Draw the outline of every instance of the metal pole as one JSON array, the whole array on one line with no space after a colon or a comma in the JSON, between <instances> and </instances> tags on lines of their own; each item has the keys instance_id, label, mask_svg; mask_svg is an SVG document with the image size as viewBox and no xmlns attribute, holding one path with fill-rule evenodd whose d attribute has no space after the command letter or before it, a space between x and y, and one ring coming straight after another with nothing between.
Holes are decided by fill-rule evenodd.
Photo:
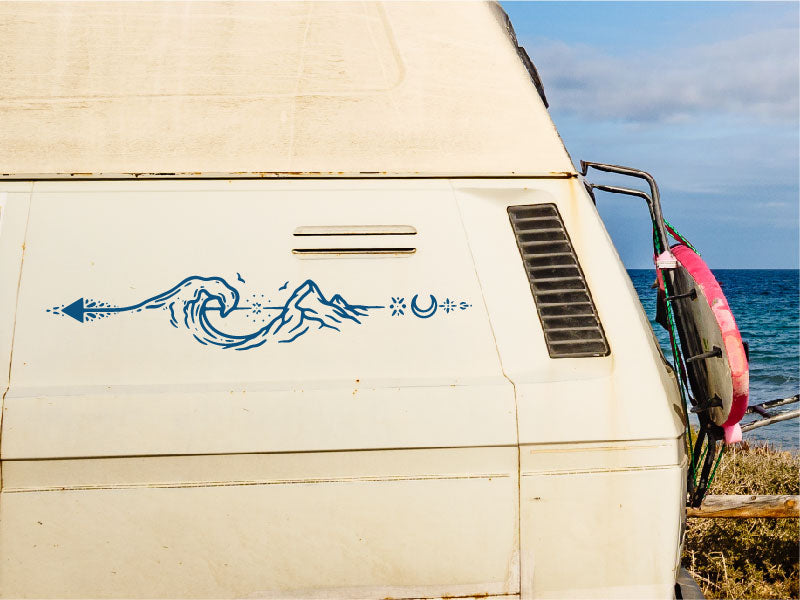
<instances>
[{"instance_id":1,"label":"metal pole","mask_svg":"<svg viewBox=\"0 0 800 600\"><path fill-rule=\"evenodd\" d=\"M759 413L758 408L764 409L773 408L797 402L800 400L800 395L795 395L788 398L774 400L761 403L762 404L752 405L748 407L746 413L752 413L757 412Z\"/></svg>"},{"instance_id":2,"label":"metal pole","mask_svg":"<svg viewBox=\"0 0 800 600\"><path fill-rule=\"evenodd\" d=\"M790 411L768 418L760 420L742 427L741 429L743 433L754 429L775 423L800 417L800 409Z\"/></svg>"},{"instance_id":3,"label":"metal pole","mask_svg":"<svg viewBox=\"0 0 800 600\"><path fill-rule=\"evenodd\" d=\"M589 167L605 172L614 173L635 177L645 180L648 184L651 192L650 196L652 200L652 210L657 230L663 246L663 250L668 250L668 238L661 208L659 190L655 179L648 173L644 171L623 166L600 163L581 161L581 174L585 176Z\"/></svg>"}]
</instances>

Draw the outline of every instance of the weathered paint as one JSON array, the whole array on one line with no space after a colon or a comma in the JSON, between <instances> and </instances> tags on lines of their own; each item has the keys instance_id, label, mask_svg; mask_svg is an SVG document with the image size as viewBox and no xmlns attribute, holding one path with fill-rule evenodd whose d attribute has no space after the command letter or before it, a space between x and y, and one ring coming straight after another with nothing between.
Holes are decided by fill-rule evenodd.
<instances>
[{"instance_id":1,"label":"weathered paint","mask_svg":"<svg viewBox=\"0 0 800 600\"><path fill-rule=\"evenodd\" d=\"M48 181L2 183L17 216L4 223L0 243L27 246L15 314L16 289L5 314L17 322L10 385L4 400L1 445L3 488L0 494L0 591L4 595L105 596L118 589L128 596L431 597L479 595L665 597L671 592L680 537L685 460L679 443L682 425L673 375L662 360L636 295L579 180L571 179L413 179ZM193 270L224 275L231 284L279 293L284 281L324 280L351 301L387 300L401 288L420 294L419 315L386 313L340 331L315 331L297 341L238 352L198 344L155 312L82 323L45 312L53 302L91 295L130 304L159 288L163 278ZM505 209L512 203L555 202L563 215L613 351L607 358L550 360ZM313 225L329 232L382 223L413 226L414 255L301 261L291 251L300 241L308 248L337 236L295 236L298 227ZM424 290L471 299L471 309L427 319ZM352 247L397 244L398 235L338 236ZM21 256L3 254L18 278ZM563 562L557 557L577 552L579 561ZM575 498L593 498L589 510Z\"/></svg>"},{"instance_id":2,"label":"weathered paint","mask_svg":"<svg viewBox=\"0 0 800 600\"><path fill-rule=\"evenodd\" d=\"M12 174L129 174L134 177L172 177L198 173L231 173L247 177L290 177L464 174L471 175L542 175L575 171L521 57L504 13L492 3L453 3L201 2L193 3L39 2L0 4L0 27L4 32L4 77L0 97L0 147L15 149L0 156L0 172Z\"/></svg>"}]
</instances>

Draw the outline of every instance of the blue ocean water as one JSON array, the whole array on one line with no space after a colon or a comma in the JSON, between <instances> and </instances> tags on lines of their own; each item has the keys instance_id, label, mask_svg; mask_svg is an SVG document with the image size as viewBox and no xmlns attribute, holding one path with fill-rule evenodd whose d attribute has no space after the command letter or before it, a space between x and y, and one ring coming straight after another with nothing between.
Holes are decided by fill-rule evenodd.
<instances>
[{"instance_id":1,"label":"blue ocean water","mask_svg":"<svg viewBox=\"0 0 800 600\"><path fill-rule=\"evenodd\" d=\"M713 270L727 299L744 339L750 343L750 404L792 396L800 390L800 270L733 270ZM666 356L672 362L668 332L655 322L656 292L649 287L655 280L655 272L651 270L628 270L629 274ZM800 420L793 419L753 430L744 434L744 440L765 440L786 449L800 449ZM741 423L745 424L755 420L754 415L746 415ZM782 407L776 410L797 409L800 405L795 404Z\"/></svg>"}]
</instances>

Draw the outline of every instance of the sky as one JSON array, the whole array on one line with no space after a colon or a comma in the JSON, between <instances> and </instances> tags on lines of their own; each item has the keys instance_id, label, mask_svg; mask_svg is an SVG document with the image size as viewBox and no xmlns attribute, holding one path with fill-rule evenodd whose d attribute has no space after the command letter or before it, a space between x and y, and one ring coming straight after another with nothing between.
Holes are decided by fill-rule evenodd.
<instances>
[{"instance_id":1,"label":"sky","mask_svg":"<svg viewBox=\"0 0 800 600\"><path fill-rule=\"evenodd\" d=\"M636 167L651 172L660 186L664 215L699 251L711 268L798 268L800 249L800 134L798 95L800 88L800 2L714 2L502 2L519 38L539 71L554 121L576 166L581 159ZM651 268L652 247L649 218L642 200L597 192L598 209L627 268ZM589 180L631 186L632 181L597 173Z\"/></svg>"}]
</instances>

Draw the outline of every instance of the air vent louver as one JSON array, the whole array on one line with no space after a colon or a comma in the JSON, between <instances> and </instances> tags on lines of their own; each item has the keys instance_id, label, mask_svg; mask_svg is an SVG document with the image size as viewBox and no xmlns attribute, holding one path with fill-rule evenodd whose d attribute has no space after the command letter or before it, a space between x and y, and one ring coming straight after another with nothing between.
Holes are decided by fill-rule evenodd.
<instances>
[{"instance_id":1,"label":"air vent louver","mask_svg":"<svg viewBox=\"0 0 800 600\"><path fill-rule=\"evenodd\" d=\"M547 347L551 358L568 358L603 356L610 354L610 350L582 271L558 210L555 204L508 206L508 213L526 271L544 333Z\"/></svg>"}]
</instances>

